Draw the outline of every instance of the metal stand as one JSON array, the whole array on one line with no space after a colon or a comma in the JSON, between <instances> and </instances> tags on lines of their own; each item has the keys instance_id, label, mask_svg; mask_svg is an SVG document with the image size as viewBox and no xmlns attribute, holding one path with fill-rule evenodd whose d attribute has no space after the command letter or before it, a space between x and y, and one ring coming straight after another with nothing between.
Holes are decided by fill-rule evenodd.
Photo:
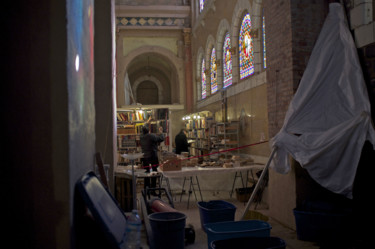
<instances>
[{"instance_id":1,"label":"metal stand","mask_svg":"<svg viewBox=\"0 0 375 249\"><path fill-rule=\"evenodd\" d=\"M242 172L236 172L234 178L231 193L230 191L230 195L231 199L234 191L234 190L236 179L240 177L242 182L242 186L243 188L245 187L243 179ZM248 173L247 172L246 183L246 187L247 185Z\"/></svg>"},{"instance_id":2,"label":"metal stand","mask_svg":"<svg viewBox=\"0 0 375 249\"><path fill-rule=\"evenodd\" d=\"M133 209L137 210L136 195L136 180L134 172L134 160L143 157L143 153L134 153L130 154L123 154L122 157L123 157L130 160L132 167L132 183L133 201Z\"/></svg>"},{"instance_id":3,"label":"metal stand","mask_svg":"<svg viewBox=\"0 0 375 249\"><path fill-rule=\"evenodd\" d=\"M203 197L202 196L200 187L198 177L196 176L195 175L196 183L194 184L193 176L189 176L191 177L184 177L183 185L182 187L182 191L180 197L180 203L182 199L182 196L185 190L184 189L185 183L187 179L190 182L188 195L187 210L189 207L189 203L191 194L193 193L195 197L196 201L198 200L196 195L194 185L196 185L198 186L199 194L200 192L201 201L203 201Z\"/></svg>"}]
</instances>

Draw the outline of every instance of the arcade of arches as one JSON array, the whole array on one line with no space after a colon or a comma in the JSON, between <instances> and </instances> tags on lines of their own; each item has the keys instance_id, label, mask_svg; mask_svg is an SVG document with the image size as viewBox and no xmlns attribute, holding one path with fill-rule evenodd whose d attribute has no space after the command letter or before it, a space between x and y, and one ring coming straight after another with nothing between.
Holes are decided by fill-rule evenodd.
<instances>
[{"instance_id":1,"label":"arcade of arches","mask_svg":"<svg viewBox=\"0 0 375 249\"><path fill-rule=\"evenodd\" d=\"M116 0L116 19L117 107L138 103L143 104L182 104L185 110L176 111L175 116L177 121L172 128L174 135L181 127L181 117L189 113L206 110L212 112L216 121L226 121L239 120L241 113L245 113L240 145L255 143L262 139L269 140L280 130L290 101L297 88L320 30L327 15L329 3L334 1L283 1L251 0L224 1L220 0L150 0L146 1ZM267 199L270 209L270 214L289 227L295 226L292 210L304 195L322 193L309 180L303 181L305 173L297 163L289 175L279 175L271 171L267 195ZM374 104L374 85L372 68L373 61L371 53L374 49L374 41L362 36L360 16L352 16L352 28L355 32L357 46L360 54L369 66L364 68L370 93L370 99ZM262 162L266 162L270 153L269 144L263 144L258 146L246 148L243 152L250 154ZM357 8L345 0L347 11ZM358 0L358 4L372 9L372 5ZM131 98L125 98L126 89L131 89ZM226 57L229 53L231 61Z\"/></svg>"}]
</instances>

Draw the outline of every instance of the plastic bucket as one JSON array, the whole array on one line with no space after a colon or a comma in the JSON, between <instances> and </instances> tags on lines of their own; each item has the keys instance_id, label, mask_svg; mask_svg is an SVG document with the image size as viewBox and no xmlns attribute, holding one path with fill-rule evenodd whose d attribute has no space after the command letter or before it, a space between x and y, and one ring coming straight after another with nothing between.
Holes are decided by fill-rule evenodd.
<instances>
[{"instance_id":1,"label":"plastic bucket","mask_svg":"<svg viewBox=\"0 0 375 249\"><path fill-rule=\"evenodd\" d=\"M205 224L210 223L229 221L234 221L236 209L236 207L232 204L228 202L220 200L215 200L207 202L200 201L202 202L198 202L198 205L200 213L200 218L201 226L204 231L206 231Z\"/></svg>"},{"instance_id":2,"label":"plastic bucket","mask_svg":"<svg viewBox=\"0 0 375 249\"><path fill-rule=\"evenodd\" d=\"M220 240L212 241L211 246L214 249L225 249L229 248L244 249L285 249L286 245L285 241L280 238L276 237L242 237L240 238L235 238L224 240Z\"/></svg>"},{"instance_id":3,"label":"plastic bucket","mask_svg":"<svg viewBox=\"0 0 375 249\"><path fill-rule=\"evenodd\" d=\"M185 233L186 215L182 213L178 212L162 212L160 213L153 213L148 216L152 230L153 238L153 249L183 249L185 245Z\"/></svg>"},{"instance_id":4,"label":"plastic bucket","mask_svg":"<svg viewBox=\"0 0 375 249\"><path fill-rule=\"evenodd\" d=\"M293 210L296 224L297 237L299 240L317 242L321 241L338 240L342 239L345 235L346 231L350 218L349 214L345 213L331 213L303 211L295 209Z\"/></svg>"},{"instance_id":5,"label":"plastic bucket","mask_svg":"<svg viewBox=\"0 0 375 249\"><path fill-rule=\"evenodd\" d=\"M264 221L256 220L242 220L240 221L234 221L211 223L205 224L206 232L207 234L208 248L212 248L211 245L212 241L219 240L223 240L235 238L248 237L270 237L270 232L271 228L272 228L270 224Z\"/></svg>"}]
</instances>

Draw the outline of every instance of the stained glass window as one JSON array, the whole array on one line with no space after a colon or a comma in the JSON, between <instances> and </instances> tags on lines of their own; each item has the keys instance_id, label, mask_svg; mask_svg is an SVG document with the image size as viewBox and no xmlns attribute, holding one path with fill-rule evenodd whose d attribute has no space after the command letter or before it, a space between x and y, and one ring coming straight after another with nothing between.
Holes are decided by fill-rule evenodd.
<instances>
[{"instance_id":1,"label":"stained glass window","mask_svg":"<svg viewBox=\"0 0 375 249\"><path fill-rule=\"evenodd\" d=\"M254 73L254 60L253 41L251 35L251 22L250 15L248 14L247 13L243 19L241 26L239 40L239 48L240 70L240 79L246 78L247 77Z\"/></svg>"},{"instance_id":2,"label":"stained glass window","mask_svg":"<svg viewBox=\"0 0 375 249\"><path fill-rule=\"evenodd\" d=\"M266 40L265 25L265 18L263 14L262 25L262 30L263 46L263 68L266 68Z\"/></svg>"},{"instance_id":3,"label":"stained glass window","mask_svg":"<svg viewBox=\"0 0 375 249\"><path fill-rule=\"evenodd\" d=\"M202 61L201 72L201 83L202 99L206 98L206 83L205 66L205 61L203 57Z\"/></svg>"},{"instance_id":4,"label":"stained glass window","mask_svg":"<svg viewBox=\"0 0 375 249\"><path fill-rule=\"evenodd\" d=\"M201 13L204 7L204 0L200 0L199 3L200 1L200 11Z\"/></svg>"},{"instance_id":5,"label":"stained glass window","mask_svg":"<svg viewBox=\"0 0 375 249\"><path fill-rule=\"evenodd\" d=\"M211 54L211 65L210 69L211 73L211 94L213 94L218 90L217 87L217 68L216 57L216 53L215 48L213 48Z\"/></svg>"},{"instance_id":6,"label":"stained glass window","mask_svg":"<svg viewBox=\"0 0 375 249\"><path fill-rule=\"evenodd\" d=\"M230 37L229 33L227 33L224 40L223 51L223 71L224 79L223 86L224 88L230 86L232 83L232 57L230 49L231 49Z\"/></svg>"}]
</instances>

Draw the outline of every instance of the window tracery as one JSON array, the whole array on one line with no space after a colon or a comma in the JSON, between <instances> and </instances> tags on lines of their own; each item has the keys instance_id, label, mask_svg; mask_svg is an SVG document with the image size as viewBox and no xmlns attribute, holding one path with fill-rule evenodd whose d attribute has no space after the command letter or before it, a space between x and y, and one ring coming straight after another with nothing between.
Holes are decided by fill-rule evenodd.
<instances>
[{"instance_id":1,"label":"window tracery","mask_svg":"<svg viewBox=\"0 0 375 249\"><path fill-rule=\"evenodd\" d=\"M206 80L205 69L206 71L205 66L205 61L203 57L202 61L201 70L201 95L202 99L206 98Z\"/></svg>"},{"instance_id":2,"label":"window tracery","mask_svg":"<svg viewBox=\"0 0 375 249\"><path fill-rule=\"evenodd\" d=\"M224 39L223 50L223 87L225 88L231 85L232 83L232 59L231 48L230 37L229 33L227 33Z\"/></svg>"},{"instance_id":3,"label":"window tracery","mask_svg":"<svg viewBox=\"0 0 375 249\"><path fill-rule=\"evenodd\" d=\"M210 69L211 75L210 80L211 78L211 94L213 94L218 90L217 79L217 68L216 57L216 53L215 48L212 48L211 57Z\"/></svg>"},{"instance_id":4,"label":"window tracery","mask_svg":"<svg viewBox=\"0 0 375 249\"><path fill-rule=\"evenodd\" d=\"M266 68L267 67L266 60L267 56L266 58L266 39L265 22L265 18L263 13L262 22L262 37L263 53L263 68Z\"/></svg>"}]
</instances>

